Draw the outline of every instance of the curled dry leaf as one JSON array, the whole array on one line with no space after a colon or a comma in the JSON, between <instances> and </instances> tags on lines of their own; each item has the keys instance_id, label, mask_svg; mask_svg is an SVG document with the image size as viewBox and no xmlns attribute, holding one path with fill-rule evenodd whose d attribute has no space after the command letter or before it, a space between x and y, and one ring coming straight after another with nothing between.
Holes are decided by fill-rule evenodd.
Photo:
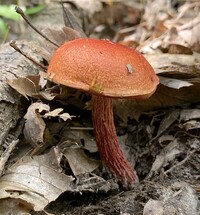
<instances>
[{"instance_id":1,"label":"curled dry leaf","mask_svg":"<svg viewBox=\"0 0 200 215\"><path fill-rule=\"evenodd\" d=\"M156 157L156 159L153 164L150 172L148 177L150 177L155 173L159 173L162 167L163 169L170 161L174 160L176 156L180 154L182 152L179 149L179 142L175 139L170 143L165 147L165 148L161 150L160 155L159 153Z\"/></svg>"},{"instance_id":2,"label":"curled dry leaf","mask_svg":"<svg viewBox=\"0 0 200 215\"><path fill-rule=\"evenodd\" d=\"M196 108L192 109L185 109L181 110L180 117L180 119L181 123L179 123L179 127L186 130L186 131L194 129L199 129L200 127L200 109Z\"/></svg>"},{"instance_id":3,"label":"curled dry leaf","mask_svg":"<svg viewBox=\"0 0 200 215\"><path fill-rule=\"evenodd\" d=\"M43 119L43 118L58 117L65 121L72 118L68 113L60 113L64 110L62 108L58 108L52 111L50 111L50 107L48 105L38 102L37 102L30 105L25 116L24 117L26 120L24 128L24 135L26 140L34 147L45 143L45 135L46 125ZM43 114L41 113L44 112Z\"/></svg>"},{"instance_id":4,"label":"curled dry leaf","mask_svg":"<svg viewBox=\"0 0 200 215\"><path fill-rule=\"evenodd\" d=\"M82 125L78 123L74 123L70 128L67 126L62 127L61 131L60 135L62 136L62 140L65 141L70 141L76 143L86 150L90 152L90 153L94 153L98 151L94 137L91 133L91 131L94 129L90 127L82 127ZM55 128L50 128L50 130L54 129ZM52 126L55 127L55 125ZM61 125L60 123L59 125Z\"/></svg>"},{"instance_id":5,"label":"curled dry leaf","mask_svg":"<svg viewBox=\"0 0 200 215\"><path fill-rule=\"evenodd\" d=\"M25 139L34 147L43 143L44 143L44 133L46 126L44 121L42 118L40 113L43 111L47 112L51 109L50 108L48 105L41 103L37 102L30 105L25 116L24 117L26 120L23 133L24 133Z\"/></svg>"},{"instance_id":6,"label":"curled dry leaf","mask_svg":"<svg viewBox=\"0 0 200 215\"><path fill-rule=\"evenodd\" d=\"M190 78L194 77L196 73L194 70L195 67L197 71L198 69L198 64L194 55L171 54L170 54L157 54L153 55L144 55L145 57L153 67L157 75L163 75L170 74L169 78L172 77L173 74L173 78L179 77L186 78Z\"/></svg>"},{"instance_id":7,"label":"curled dry leaf","mask_svg":"<svg viewBox=\"0 0 200 215\"><path fill-rule=\"evenodd\" d=\"M63 114L59 114L59 116L62 120L66 121L70 119L73 119L71 118L75 116L71 116L67 113L61 113Z\"/></svg>"},{"instance_id":8,"label":"curled dry leaf","mask_svg":"<svg viewBox=\"0 0 200 215\"><path fill-rule=\"evenodd\" d=\"M100 163L99 161L89 158L80 147L76 146L75 149L72 145L71 147L68 147L63 150L63 154L66 158L67 159L72 171L74 172L72 173L76 176L83 174L92 172L94 170L99 167Z\"/></svg>"},{"instance_id":9,"label":"curled dry leaf","mask_svg":"<svg viewBox=\"0 0 200 215\"><path fill-rule=\"evenodd\" d=\"M178 109L172 109L174 110L170 110L167 114L166 113L160 124L158 128L157 134L156 135L152 140L152 141L156 139L162 134L169 128L171 127L169 126L172 126L175 121L179 119L178 118L180 114L180 110Z\"/></svg>"},{"instance_id":10,"label":"curled dry leaf","mask_svg":"<svg viewBox=\"0 0 200 215\"><path fill-rule=\"evenodd\" d=\"M60 46L61 45L65 42L82 37L81 33L71 28L67 27L63 27L61 30L60 28L58 29L46 28L42 30L43 35L44 34L51 40ZM39 38L41 41L41 45L45 47L43 48L47 51L41 53L41 54L45 60L46 59L49 62L52 57L53 54L57 47L53 45L47 41L44 42L44 38Z\"/></svg>"},{"instance_id":11,"label":"curled dry leaf","mask_svg":"<svg viewBox=\"0 0 200 215\"><path fill-rule=\"evenodd\" d=\"M155 93L151 98L144 102L139 100L135 106L139 106L139 110L148 110L161 108L173 106L181 106L187 103L195 103L200 101L199 92L200 94L200 83L199 74L200 70L198 64L194 55L167 54L158 54L154 55L145 55L145 57L153 67L156 72L161 78L161 82L157 89Z\"/></svg>"},{"instance_id":12,"label":"curled dry leaf","mask_svg":"<svg viewBox=\"0 0 200 215\"><path fill-rule=\"evenodd\" d=\"M63 110L63 108L56 108L58 109L54 109L53 111L48 112L43 115L44 118L53 117L58 117L65 121L70 120L68 119L72 119L73 116L71 116L67 113L61 113Z\"/></svg>"},{"instance_id":13,"label":"curled dry leaf","mask_svg":"<svg viewBox=\"0 0 200 215\"><path fill-rule=\"evenodd\" d=\"M161 84L163 84L165 86L176 89L179 89L183 87L188 87L194 84L187 82L189 81L178 80L180 79L176 79L164 77L161 77L160 75L159 79Z\"/></svg>"},{"instance_id":14,"label":"curled dry leaf","mask_svg":"<svg viewBox=\"0 0 200 215\"><path fill-rule=\"evenodd\" d=\"M7 80L7 83L14 89L19 93L25 97L27 100L29 95L30 97L35 94L39 91L39 75L34 75L36 76L28 76L24 78L20 78L9 80Z\"/></svg>"},{"instance_id":15,"label":"curled dry leaf","mask_svg":"<svg viewBox=\"0 0 200 215\"><path fill-rule=\"evenodd\" d=\"M5 199L9 200L9 198L18 200L25 208L29 209L33 209L36 211L40 211L44 209L48 204L56 199L62 193L66 191L72 191L71 183L75 179L71 176L68 176L64 174L59 172L51 162L49 162L49 156L51 156L52 160L57 160L57 154L51 151L50 154L46 154L38 156L29 157L25 157L15 164L9 168L9 169L0 180L0 199Z\"/></svg>"},{"instance_id":16,"label":"curled dry leaf","mask_svg":"<svg viewBox=\"0 0 200 215\"><path fill-rule=\"evenodd\" d=\"M55 94L51 93L51 91L50 90L46 90L44 89L47 83L47 75L45 75L46 73L41 72L37 75L24 77L25 78L20 78L9 80L7 80L7 82L10 86L27 99L30 97L38 99L52 100L55 98Z\"/></svg>"},{"instance_id":17,"label":"curled dry leaf","mask_svg":"<svg viewBox=\"0 0 200 215\"><path fill-rule=\"evenodd\" d=\"M194 129L199 129L200 127L200 122L196 120L190 120L184 123L179 125L179 127L186 130L186 131Z\"/></svg>"},{"instance_id":18,"label":"curled dry leaf","mask_svg":"<svg viewBox=\"0 0 200 215\"><path fill-rule=\"evenodd\" d=\"M53 111L48 112L43 115L44 118L51 117L55 117L59 116L59 115L63 110L63 108L56 108L58 109L54 109Z\"/></svg>"},{"instance_id":19,"label":"curled dry leaf","mask_svg":"<svg viewBox=\"0 0 200 215\"><path fill-rule=\"evenodd\" d=\"M180 120L183 121L187 121L193 119L200 119L200 109L195 108L193 109L185 109L181 110L180 116Z\"/></svg>"},{"instance_id":20,"label":"curled dry leaf","mask_svg":"<svg viewBox=\"0 0 200 215\"><path fill-rule=\"evenodd\" d=\"M177 14L173 6L167 3L167 1L155 0L148 3L145 8L145 12L143 18L145 22L145 27L148 29L143 28L146 35L140 42L140 51L151 54L154 53L162 52L186 54L191 54L194 50L198 52L199 50L199 39L200 19L199 10L200 6L199 2L193 2L189 3L187 2L178 8L179 12ZM149 33L148 35L150 29L152 37L148 39ZM193 12L190 11L193 10Z\"/></svg>"}]
</instances>

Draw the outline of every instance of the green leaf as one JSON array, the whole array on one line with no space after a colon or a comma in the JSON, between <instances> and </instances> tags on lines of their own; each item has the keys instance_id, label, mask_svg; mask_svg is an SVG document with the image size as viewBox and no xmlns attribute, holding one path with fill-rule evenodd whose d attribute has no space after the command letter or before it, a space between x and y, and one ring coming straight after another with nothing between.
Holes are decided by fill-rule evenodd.
<instances>
[{"instance_id":1,"label":"green leaf","mask_svg":"<svg viewBox=\"0 0 200 215\"><path fill-rule=\"evenodd\" d=\"M42 5L39 5L34 7L28 8L25 10L25 14L27 15L31 15L39 13L42 9L43 10L45 6L41 4Z\"/></svg>"},{"instance_id":2,"label":"green leaf","mask_svg":"<svg viewBox=\"0 0 200 215\"><path fill-rule=\"evenodd\" d=\"M20 15L16 13L15 9L16 5L10 4L12 5L0 5L0 16L4 17L5 18L17 21L19 21L21 17L20 16Z\"/></svg>"},{"instance_id":3,"label":"green leaf","mask_svg":"<svg viewBox=\"0 0 200 215\"><path fill-rule=\"evenodd\" d=\"M6 36L7 30L7 26L3 19L0 18L0 37L3 38L4 38L5 34Z\"/></svg>"}]
</instances>

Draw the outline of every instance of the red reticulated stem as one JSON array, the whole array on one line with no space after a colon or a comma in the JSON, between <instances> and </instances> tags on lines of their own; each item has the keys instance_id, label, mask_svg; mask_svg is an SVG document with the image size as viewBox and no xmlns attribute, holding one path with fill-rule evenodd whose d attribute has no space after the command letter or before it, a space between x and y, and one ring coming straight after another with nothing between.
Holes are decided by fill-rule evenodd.
<instances>
[{"instance_id":1,"label":"red reticulated stem","mask_svg":"<svg viewBox=\"0 0 200 215\"><path fill-rule=\"evenodd\" d=\"M123 187L128 188L133 187L134 183L138 182L138 178L136 173L129 162L125 158L122 151L119 146L118 143L116 131L114 123L113 114L112 99L107 97L92 95L92 118L96 142L100 155L101 159L104 164L122 185Z\"/></svg>"}]
</instances>

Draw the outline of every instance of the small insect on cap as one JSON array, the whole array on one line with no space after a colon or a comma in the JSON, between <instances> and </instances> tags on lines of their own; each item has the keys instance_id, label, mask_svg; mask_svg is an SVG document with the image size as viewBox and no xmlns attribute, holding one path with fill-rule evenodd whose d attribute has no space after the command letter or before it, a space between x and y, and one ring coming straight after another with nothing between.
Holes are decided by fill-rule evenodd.
<instances>
[{"instance_id":1,"label":"small insect on cap","mask_svg":"<svg viewBox=\"0 0 200 215\"><path fill-rule=\"evenodd\" d=\"M132 48L127 47L107 40L91 39L80 38L65 43L56 50L49 64L48 71L49 76L52 81L70 87L86 91L92 94L102 95L115 98L137 98L144 99L150 97L154 92L159 82L158 78L155 74L153 68L141 54Z\"/></svg>"}]
</instances>

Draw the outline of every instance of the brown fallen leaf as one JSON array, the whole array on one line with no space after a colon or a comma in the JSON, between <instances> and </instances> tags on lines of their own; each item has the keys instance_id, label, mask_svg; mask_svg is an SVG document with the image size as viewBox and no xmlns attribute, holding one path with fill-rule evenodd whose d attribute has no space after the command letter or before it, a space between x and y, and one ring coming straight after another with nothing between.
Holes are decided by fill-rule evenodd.
<instances>
[{"instance_id":1,"label":"brown fallen leaf","mask_svg":"<svg viewBox=\"0 0 200 215\"><path fill-rule=\"evenodd\" d=\"M42 30L42 33L48 37L51 40L56 43L60 46L61 45L65 42L82 37L83 37L83 35L77 31L71 28L67 27L61 27L63 28L54 29L50 28L46 28ZM45 40L45 42L44 43L44 38L39 38L40 40L41 45L44 49L46 51L41 52L42 57L48 61L46 62L49 62L51 58L57 47L53 45L49 42Z\"/></svg>"},{"instance_id":2,"label":"brown fallen leaf","mask_svg":"<svg viewBox=\"0 0 200 215\"><path fill-rule=\"evenodd\" d=\"M39 89L39 82L40 76L38 75L34 75L36 76L28 76L24 78L20 78L9 80L7 80L7 83L14 89L19 93L25 97L27 100L30 95L30 97L34 94L38 93Z\"/></svg>"},{"instance_id":3,"label":"brown fallen leaf","mask_svg":"<svg viewBox=\"0 0 200 215\"><path fill-rule=\"evenodd\" d=\"M180 113L180 110L178 109L172 109L172 110L167 113L166 113L159 126L158 129L156 136L150 141L152 141L156 139L162 134L172 125L173 125L174 122L177 121Z\"/></svg>"},{"instance_id":4,"label":"brown fallen leaf","mask_svg":"<svg viewBox=\"0 0 200 215\"><path fill-rule=\"evenodd\" d=\"M166 147L162 149L160 153L156 156L156 159L153 164L150 171L149 176L148 174L147 178L152 177L152 175L157 174L159 173L161 169L165 167L170 161L174 160L176 156L180 154L182 152L179 149L179 143L177 139L175 139L169 143Z\"/></svg>"},{"instance_id":5,"label":"brown fallen leaf","mask_svg":"<svg viewBox=\"0 0 200 215\"><path fill-rule=\"evenodd\" d=\"M101 162L90 158L84 153L83 149L82 149L76 145L75 147L71 146L72 147L66 147L63 151L62 149L63 154L66 158L74 175L77 176L81 175L82 174L89 173L98 168Z\"/></svg>"},{"instance_id":6,"label":"brown fallen leaf","mask_svg":"<svg viewBox=\"0 0 200 215\"><path fill-rule=\"evenodd\" d=\"M200 121L194 120L190 120L182 124L179 124L179 126L182 130L183 129L187 131L195 129L199 129L200 127Z\"/></svg>"},{"instance_id":7,"label":"brown fallen leaf","mask_svg":"<svg viewBox=\"0 0 200 215\"><path fill-rule=\"evenodd\" d=\"M72 118L74 116L71 116L67 113L60 113L64 110L62 108L58 108L51 111L49 106L43 103L39 102L34 102L36 103L31 104L28 109L26 114L24 117L26 120L23 132L26 140L34 147L40 146L40 147L46 143L49 139L49 135L48 128L46 128L46 125L43 119L44 118L58 117L64 121L66 121Z\"/></svg>"},{"instance_id":8,"label":"brown fallen leaf","mask_svg":"<svg viewBox=\"0 0 200 215\"><path fill-rule=\"evenodd\" d=\"M73 124L75 125L71 125L71 127L65 126L62 128L62 132L60 134L62 137L62 141L69 141L77 143L80 146L84 149L90 152L90 153L94 153L98 151L94 137L91 133L91 131L94 129L90 127L83 127L81 124L77 123ZM51 130L52 130L52 125L50 129ZM53 125L54 128L56 126L54 125Z\"/></svg>"},{"instance_id":9,"label":"brown fallen leaf","mask_svg":"<svg viewBox=\"0 0 200 215\"><path fill-rule=\"evenodd\" d=\"M67 113L60 113L63 112L63 108L57 108L52 111L48 112L43 115L43 118L45 118L58 117L65 121L70 120L68 119L73 119L71 118L75 116L71 116Z\"/></svg>"},{"instance_id":10,"label":"brown fallen leaf","mask_svg":"<svg viewBox=\"0 0 200 215\"><path fill-rule=\"evenodd\" d=\"M34 209L35 211L39 211L43 210L48 204L56 199L61 194L66 191L72 191L71 182L75 179L71 176L68 176L64 174L57 170L58 168L50 162L50 157L53 160L57 160L57 153L51 151L50 154L46 154L38 156L29 157L25 157L20 160L15 164L8 169L4 175L0 180L0 199L7 199L5 200L14 199L19 201L17 202L21 202L21 206L25 207L27 209ZM0 207L2 206L2 202L0 202Z\"/></svg>"},{"instance_id":11,"label":"brown fallen leaf","mask_svg":"<svg viewBox=\"0 0 200 215\"><path fill-rule=\"evenodd\" d=\"M34 147L35 147L44 143L44 134L46 127L44 120L42 118L40 113L43 111L47 112L48 110L49 112L50 108L48 105L38 102L37 102L30 105L25 116L24 117L26 120L23 132L26 140Z\"/></svg>"},{"instance_id":12,"label":"brown fallen leaf","mask_svg":"<svg viewBox=\"0 0 200 215\"><path fill-rule=\"evenodd\" d=\"M180 120L183 121L187 121L193 119L200 119L200 109L195 108L193 109L185 109L181 110L180 116Z\"/></svg>"},{"instance_id":13,"label":"brown fallen leaf","mask_svg":"<svg viewBox=\"0 0 200 215\"><path fill-rule=\"evenodd\" d=\"M161 84L167 87L175 89L179 89L183 87L188 87L192 85L193 85L193 84L187 81L185 81L178 79L163 77L160 76L159 79Z\"/></svg>"},{"instance_id":14,"label":"brown fallen leaf","mask_svg":"<svg viewBox=\"0 0 200 215\"><path fill-rule=\"evenodd\" d=\"M38 75L23 77L24 78L11 79L7 80L7 82L10 86L27 99L29 99L28 97L45 100L52 100L55 98L56 94L50 89L46 89L47 80L47 76L46 73L42 72L41 71Z\"/></svg>"}]
</instances>

